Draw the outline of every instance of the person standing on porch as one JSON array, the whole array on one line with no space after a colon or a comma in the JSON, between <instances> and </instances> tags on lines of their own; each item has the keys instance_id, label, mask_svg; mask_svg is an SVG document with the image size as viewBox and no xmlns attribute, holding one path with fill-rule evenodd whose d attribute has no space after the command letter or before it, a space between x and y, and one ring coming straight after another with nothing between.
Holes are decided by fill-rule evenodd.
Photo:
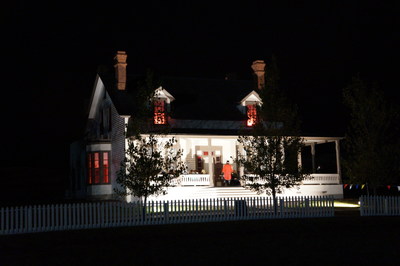
<instances>
[{"instance_id":1,"label":"person standing on porch","mask_svg":"<svg viewBox=\"0 0 400 266\"><path fill-rule=\"evenodd\" d=\"M230 185L231 177L232 179L232 174L233 170L231 165L229 163L229 159L223 167L222 172L222 173L224 176L224 180L225 184L226 184Z\"/></svg>"}]
</instances>

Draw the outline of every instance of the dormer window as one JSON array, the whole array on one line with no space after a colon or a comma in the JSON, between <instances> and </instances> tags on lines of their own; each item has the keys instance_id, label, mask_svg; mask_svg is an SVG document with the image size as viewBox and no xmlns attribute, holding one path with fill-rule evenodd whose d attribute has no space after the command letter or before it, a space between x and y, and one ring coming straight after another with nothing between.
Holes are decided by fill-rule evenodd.
<instances>
[{"instance_id":1,"label":"dormer window","mask_svg":"<svg viewBox=\"0 0 400 266\"><path fill-rule=\"evenodd\" d=\"M247 116L246 124L249 128L250 127L254 126L257 122L258 121L257 106L261 106L262 105L262 101L258 93L254 91L252 91L245 97L240 101L240 108L239 108L242 112L244 114Z\"/></svg>"},{"instance_id":2,"label":"dormer window","mask_svg":"<svg viewBox=\"0 0 400 266\"><path fill-rule=\"evenodd\" d=\"M154 124L157 124L162 125L166 124L166 114L165 101L163 100L157 100L155 101L154 102Z\"/></svg>"},{"instance_id":3,"label":"dormer window","mask_svg":"<svg viewBox=\"0 0 400 266\"><path fill-rule=\"evenodd\" d=\"M155 92L155 96L153 99L154 113L154 117L153 117L155 126L156 125L165 125L168 123L167 118L167 112L169 112L170 104L174 99L174 97L167 91L161 87L159 87Z\"/></svg>"},{"instance_id":4,"label":"dormer window","mask_svg":"<svg viewBox=\"0 0 400 266\"><path fill-rule=\"evenodd\" d=\"M250 104L248 105L247 106L247 126L249 126L250 127L255 125L257 121L257 111L256 104Z\"/></svg>"}]
</instances>

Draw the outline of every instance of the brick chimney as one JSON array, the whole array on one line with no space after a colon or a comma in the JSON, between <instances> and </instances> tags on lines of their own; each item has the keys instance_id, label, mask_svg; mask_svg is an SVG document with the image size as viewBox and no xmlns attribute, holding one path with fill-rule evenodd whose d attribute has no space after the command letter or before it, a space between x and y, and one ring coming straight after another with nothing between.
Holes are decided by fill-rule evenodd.
<instances>
[{"instance_id":1,"label":"brick chimney","mask_svg":"<svg viewBox=\"0 0 400 266\"><path fill-rule=\"evenodd\" d=\"M118 90L125 90L126 88L126 70L127 62L126 64L127 55L125 51L118 51L115 57L114 56L115 64L114 64L117 86Z\"/></svg>"},{"instance_id":2,"label":"brick chimney","mask_svg":"<svg viewBox=\"0 0 400 266\"><path fill-rule=\"evenodd\" d=\"M256 77L257 83L257 88L260 90L264 88L265 86L265 65L266 65L263 60L257 60L252 63L251 67L253 70Z\"/></svg>"}]
</instances>

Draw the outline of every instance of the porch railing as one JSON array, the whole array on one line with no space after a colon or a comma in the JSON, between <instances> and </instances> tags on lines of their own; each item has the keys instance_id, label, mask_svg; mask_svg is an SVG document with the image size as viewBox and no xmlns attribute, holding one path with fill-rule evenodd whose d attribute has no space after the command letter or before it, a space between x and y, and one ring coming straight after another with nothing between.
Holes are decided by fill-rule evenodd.
<instances>
[{"instance_id":1,"label":"porch railing","mask_svg":"<svg viewBox=\"0 0 400 266\"><path fill-rule=\"evenodd\" d=\"M179 178L179 184L182 186L209 186L210 184L210 175L206 174L189 174L187 175L181 175Z\"/></svg>"},{"instance_id":2,"label":"porch railing","mask_svg":"<svg viewBox=\"0 0 400 266\"><path fill-rule=\"evenodd\" d=\"M103 202L44 205L0 208L0 234L15 234L79 229L101 228L161 224L210 222L221 221L265 219L286 218L334 217L334 197L325 196L323 197L279 197L274 205L271 197L244 198L197 199L187 200L157 201L149 201L146 207L140 202L129 203L123 202Z\"/></svg>"},{"instance_id":3,"label":"porch railing","mask_svg":"<svg viewBox=\"0 0 400 266\"><path fill-rule=\"evenodd\" d=\"M332 184L340 184L340 181L339 174L312 174L301 182L303 183L301 184L308 185L312 185L317 184L315 185ZM257 182L257 178L255 178L253 182ZM248 183L252 183L249 181L245 182ZM251 176L255 177L256 176L254 175ZM249 175L250 177L250 174L248 174Z\"/></svg>"},{"instance_id":4,"label":"porch railing","mask_svg":"<svg viewBox=\"0 0 400 266\"><path fill-rule=\"evenodd\" d=\"M322 185L323 184L340 184L340 181L339 174L321 174L313 173L309 177L304 180L303 179L303 184L309 185L314 184Z\"/></svg>"}]
</instances>

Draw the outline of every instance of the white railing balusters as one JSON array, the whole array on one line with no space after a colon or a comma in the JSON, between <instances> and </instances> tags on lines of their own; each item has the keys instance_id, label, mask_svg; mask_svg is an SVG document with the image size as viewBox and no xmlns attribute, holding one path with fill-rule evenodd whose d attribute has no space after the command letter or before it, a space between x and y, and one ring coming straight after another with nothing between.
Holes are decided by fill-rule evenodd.
<instances>
[{"instance_id":1,"label":"white railing balusters","mask_svg":"<svg viewBox=\"0 0 400 266\"><path fill-rule=\"evenodd\" d=\"M204 174L190 174L186 175L181 175L179 178L180 181L179 182L181 186L209 186L210 184L210 175Z\"/></svg>"}]
</instances>

